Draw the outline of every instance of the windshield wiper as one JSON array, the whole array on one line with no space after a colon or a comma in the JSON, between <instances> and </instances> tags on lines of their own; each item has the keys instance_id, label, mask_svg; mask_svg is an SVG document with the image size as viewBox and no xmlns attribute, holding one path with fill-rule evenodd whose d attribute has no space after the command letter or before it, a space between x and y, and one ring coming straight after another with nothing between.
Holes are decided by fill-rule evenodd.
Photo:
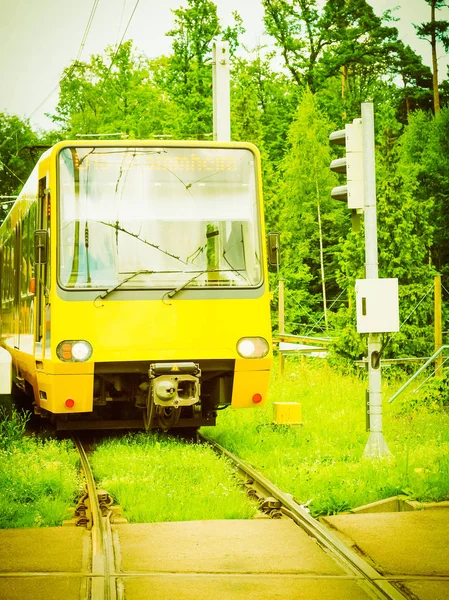
<instances>
[{"instance_id":1,"label":"windshield wiper","mask_svg":"<svg viewBox=\"0 0 449 600\"><path fill-rule=\"evenodd\" d=\"M194 276L179 286L169 291L165 294L164 295L162 299L164 301L166 297L167 298L172 298L180 291L186 287L192 282L202 275L206 273L211 272L208 269L201 271Z\"/></svg>"},{"instance_id":2,"label":"windshield wiper","mask_svg":"<svg viewBox=\"0 0 449 600\"><path fill-rule=\"evenodd\" d=\"M99 299L105 299L107 296L120 287L125 283L137 276L141 274L154 274L156 271L148 270L138 270L127 277L123 279L115 285L109 288L95 298L95 301Z\"/></svg>"},{"instance_id":3,"label":"windshield wiper","mask_svg":"<svg viewBox=\"0 0 449 600\"><path fill-rule=\"evenodd\" d=\"M207 273L219 273L238 272L231 268L232 269L206 269L196 274L196 275L177 287L165 293L162 299L164 302L166 298L172 298L180 291L187 287L191 283L201 276Z\"/></svg>"}]
</instances>

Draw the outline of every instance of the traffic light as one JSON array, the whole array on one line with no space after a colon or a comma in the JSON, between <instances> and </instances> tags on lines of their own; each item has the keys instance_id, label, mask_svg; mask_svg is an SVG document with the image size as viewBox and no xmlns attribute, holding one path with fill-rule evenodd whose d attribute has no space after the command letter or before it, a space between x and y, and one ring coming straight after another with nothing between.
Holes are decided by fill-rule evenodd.
<instances>
[{"instance_id":1,"label":"traffic light","mask_svg":"<svg viewBox=\"0 0 449 600\"><path fill-rule=\"evenodd\" d=\"M346 157L333 160L329 168L334 172L347 175L347 184L333 188L331 192L331 197L337 200L347 201L348 209L359 210L364 208L364 189L363 166L363 146L362 123L362 119L355 119L352 124L346 124L344 130L337 131L330 134L329 139L330 143L346 147Z\"/></svg>"}]
</instances>

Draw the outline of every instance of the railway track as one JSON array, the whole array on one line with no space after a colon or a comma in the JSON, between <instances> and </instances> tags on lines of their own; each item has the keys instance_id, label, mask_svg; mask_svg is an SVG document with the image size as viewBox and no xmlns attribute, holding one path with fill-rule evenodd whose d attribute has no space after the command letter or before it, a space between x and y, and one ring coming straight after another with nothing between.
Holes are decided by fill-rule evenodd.
<instances>
[{"instance_id":1,"label":"railway track","mask_svg":"<svg viewBox=\"0 0 449 600\"><path fill-rule=\"evenodd\" d=\"M395 600L449 597L449 579L445 558L448 554L443 535L434 535L432 545L426 544L423 534L437 525L443 532L446 522L442 510L439 517L424 514L406 522L420 529L424 549L411 545L410 553L417 552L420 558L419 571L414 571L407 560L396 565L384 559L383 546L377 555L368 553L388 576L384 576L315 519L290 495L283 492L243 461L213 441L200 435L198 441L209 445L232 462L250 496L258 501L260 509L272 518L144 523L129 524L118 518L108 493L96 488L87 453L80 440L74 439L85 476L87 490L81 499L76 512L77 524L85 527L62 527L0 531L0 598L7 600L28 599L43 600L64 598L68 600L135 600L185 598L208 600L215 597L242 600L249 596L267 600L280 597L298 600L364 600L376 598ZM395 543L392 535L385 536L390 546ZM431 555L438 551L440 557L436 562ZM194 490L190 501L195 502ZM381 530L379 540L385 539ZM362 539L361 550L366 549Z\"/></svg>"},{"instance_id":2,"label":"railway track","mask_svg":"<svg viewBox=\"0 0 449 600\"><path fill-rule=\"evenodd\" d=\"M303 506L296 502L293 496L282 491L250 466L216 442L205 436L198 434L199 439L204 443L209 444L215 451L228 457L235 466L250 496L257 498L262 509L275 518L284 516L290 518L310 536L347 571L348 575L355 577L359 580L359 584L371 595L376 598L396 600L404 600L409 597L404 595L377 571L318 521L312 517Z\"/></svg>"},{"instance_id":3,"label":"railway track","mask_svg":"<svg viewBox=\"0 0 449 600\"><path fill-rule=\"evenodd\" d=\"M343 570L342 579L352 579L366 592L367 597L388 600L404 600L410 596L406 596L388 580L310 515L304 507L297 503L291 495L283 492L249 465L209 438L199 435L197 441L211 446L216 452L224 455L235 465L237 473L250 497L257 500L262 511L274 518L290 519L318 544ZM100 499L104 493L97 490L86 452L79 439L74 438L75 445L78 450L85 477L90 509L92 571L86 597L90 600L121 600L128 597L124 591L127 579L137 574L125 573L115 561L119 551L115 548L111 522L111 510L101 504Z\"/></svg>"},{"instance_id":4,"label":"railway track","mask_svg":"<svg viewBox=\"0 0 449 600\"><path fill-rule=\"evenodd\" d=\"M111 524L111 511L106 508L106 511L102 508L92 472L85 449L78 438L72 438L79 453L82 469L84 473L90 512L90 523L92 547L91 551L92 571L90 582L90 587L87 591L87 597L91 600L119 600L117 585L114 545Z\"/></svg>"}]
</instances>

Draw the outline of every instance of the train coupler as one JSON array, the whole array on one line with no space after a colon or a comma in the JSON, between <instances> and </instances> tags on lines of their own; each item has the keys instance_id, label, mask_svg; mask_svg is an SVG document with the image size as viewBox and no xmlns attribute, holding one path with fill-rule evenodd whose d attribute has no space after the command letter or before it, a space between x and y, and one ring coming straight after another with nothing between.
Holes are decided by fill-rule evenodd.
<instances>
[{"instance_id":1,"label":"train coupler","mask_svg":"<svg viewBox=\"0 0 449 600\"><path fill-rule=\"evenodd\" d=\"M154 405L166 407L173 407L190 406L199 402L200 398L200 383L201 371L198 364L191 362L182 362L176 363L157 363L151 364L148 374L150 381L150 387L149 394Z\"/></svg>"}]
</instances>

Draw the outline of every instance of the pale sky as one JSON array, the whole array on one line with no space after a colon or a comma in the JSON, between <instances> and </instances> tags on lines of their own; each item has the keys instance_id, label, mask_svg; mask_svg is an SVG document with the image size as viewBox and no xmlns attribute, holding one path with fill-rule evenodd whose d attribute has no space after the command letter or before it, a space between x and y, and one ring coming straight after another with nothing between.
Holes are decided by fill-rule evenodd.
<instances>
[{"instance_id":1,"label":"pale sky","mask_svg":"<svg viewBox=\"0 0 449 600\"><path fill-rule=\"evenodd\" d=\"M49 129L54 125L43 113L53 112L58 101L58 90L39 108L44 99L57 86L63 71L77 56L95 0L0 0L0 110L30 119L33 126ZM172 39L164 34L173 26L173 15L171 10L187 4L184 0L140 0L124 39L133 39L136 48L151 58L170 53ZM88 61L91 54L101 54L107 45L113 45L120 41L135 5L135 0L100 0L81 57L81 61ZM395 14L401 19L397 24L401 39L422 55L425 63L431 65L430 44L417 38L412 24L430 20L430 9L425 0L370 0L377 14L401 4ZM264 37L263 12L260 0L215 0L222 26L232 23L231 13L237 9L243 20L247 32L241 41L250 49L261 43L270 43L270 38ZM440 47L439 54L440 79L447 77L448 57ZM449 8L438 11L438 19L449 20Z\"/></svg>"}]
</instances>

